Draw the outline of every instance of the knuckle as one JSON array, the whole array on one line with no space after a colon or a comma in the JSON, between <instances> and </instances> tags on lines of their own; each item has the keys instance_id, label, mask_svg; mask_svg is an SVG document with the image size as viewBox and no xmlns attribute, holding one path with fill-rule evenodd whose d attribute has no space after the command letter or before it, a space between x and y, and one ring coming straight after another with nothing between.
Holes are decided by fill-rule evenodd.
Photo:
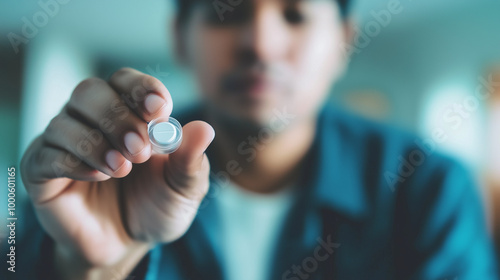
<instances>
[{"instance_id":1,"label":"knuckle","mask_svg":"<svg viewBox=\"0 0 500 280\"><path fill-rule=\"evenodd\" d=\"M31 174L34 165L33 164L33 160L37 151L39 150L34 147L36 140L30 145L30 146L24 154L21 160L20 165L22 171L21 173L26 175Z\"/></svg>"},{"instance_id":2,"label":"knuckle","mask_svg":"<svg viewBox=\"0 0 500 280\"><path fill-rule=\"evenodd\" d=\"M44 135L48 134L49 135L55 134L62 125L62 123L67 119L60 114L59 114L50 121L45 131Z\"/></svg>"},{"instance_id":3,"label":"knuckle","mask_svg":"<svg viewBox=\"0 0 500 280\"><path fill-rule=\"evenodd\" d=\"M31 159L28 160L27 164L31 166L43 166L43 165L51 162L52 161L49 157L50 155L48 151L50 151L48 149L44 148L40 148L33 152Z\"/></svg>"},{"instance_id":4,"label":"knuckle","mask_svg":"<svg viewBox=\"0 0 500 280\"><path fill-rule=\"evenodd\" d=\"M98 93L99 91L95 89L106 85L107 85L106 81L103 80L98 78L93 77L84 80L78 84L74 90L72 95L70 99L70 104L72 103L77 104L83 101L85 99L83 98L88 98L89 93L93 92Z\"/></svg>"},{"instance_id":5,"label":"knuckle","mask_svg":"<svg viewBox=\"0 0 500 280\"><path fill-rule=\"evenodd\" d=\"M53 118L50 122L49 124L42 135L42 138L45 140L50 142L50 141L54 136L58 134L60 125L59 125L61 121L59 119L55 118Z\"/></svg>"},{"instance_id":6,"label":"knuckle","mask_svg":"<svg viewBox=\"0 0 500 280\"><path fill-rule=\"evenodd\" d=\"M80 82L77 86L74 91L76 93L88 91L90 89L91 89L96 86L106 83L105 81L99 78L93 77L89 78L88 78Z\"/></svg>"},{"instance_id":7,"label":"knuckle","mask_svg":"<svg viewBox=\"0 0 500 280\"><path fill-rule=\"evenodd\" d=\"M147 139L147 123L140 120L126 105L122 105L116 108L108 109L104 112L100 118L99 123L99 129L104 133L113 139L124 137L127 132L134 132L140 135L143 139Z\"/></svg>"},{"instance_id":8,"label":"knuckle","mask_svg":"<svg viewBox=\"0 0 500 280\"><path fill-rule=\"evenodd\" d=\"M53 118L49 123L42 135L40 136L43 141L51 143L58 143L65 138L60 137L62 135L67 135L66 129L73 127L70 118L66 114L62 113Z\"/></svg>"},{"instance_id":9,"label":"knuckle","mask_svg":"<svg viewBox=\"0 0 500 280\"><path fill-rule=\"evenodd\" d=\"M147 75L143 75L145 76L142 79L142 83L141 83L144 88L149 91L154 90L156 90L164 87L163 83L158 79L152 76Z\"/></svg>"},{"instance_id":10,"label":"knuckle","mask_svg":"<svg viewBox=\"0 0 500 280\"><path fill-rule=\"evenodd\" d=\"M81 157L87 157L100 151L105 143L103 133L97 129L93 129L91 130L85 130L81 132L77 138L73 148L75 153L76 154Z\"/></svg>"},{"instance_id":11,"label":"knuckle","mask_svg":"<svg viewBox=\"0 0 500 280\"><path fill-rule=\"evenodd\" d=\"M57 126L58 121L55 117L54 119L52 119L42 135L44 139L46 139L50 136L54 135L57 131L58 124Z\"/></svg>"},{"instance_id":12,"label":"knuckle","mask_svg":"<svg viewBox=\"0 0 500 280\"><path fill-rule=\"evenodd\" d=\"M129 74L133 69L129 67L123 67L121 68L115 72L114 72L110 78L110 81L117 81L121 80L122 77Z\"/></svg>"},{"instance_id":13,"label":"knuckle","mask_svg":"<svg viewBox=\"0 0 500 280\"><path fill-rule=\"evenodd\" d=\"M122 119L123 118L119 118L122 114L123 112L128 111L127 108L126 104L120 100L113 100L109 105L104 107L102 113L102 118L108 119L114 122L115 122Z\"/></svg>"}]
</instances>

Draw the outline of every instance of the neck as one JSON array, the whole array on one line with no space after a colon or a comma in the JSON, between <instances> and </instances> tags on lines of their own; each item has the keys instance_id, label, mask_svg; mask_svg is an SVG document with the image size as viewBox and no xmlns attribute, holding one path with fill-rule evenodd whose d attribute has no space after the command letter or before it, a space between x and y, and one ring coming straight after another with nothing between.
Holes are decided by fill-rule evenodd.
<instances>
[{"instance_id":1,"label":"neck","mask_svg":"<svg viewBox=\"0 0 500 280\"><path fill-rule=\"evenodd\" d=\"M239 133L239 137L234 137L234 129L221 125L217 122L213 122L217 135L212 145L216 156L211 162L212 166L229 174L230 180L239 186L247 190L259 193L271 193L279 191L294 184L301 174L303 160L307 154L313 142L316 129L316 117L295 123L283 131L275 133L270 137L267 132L271 130L264 128L253 132Z\"/></svg>"}]
</instances>

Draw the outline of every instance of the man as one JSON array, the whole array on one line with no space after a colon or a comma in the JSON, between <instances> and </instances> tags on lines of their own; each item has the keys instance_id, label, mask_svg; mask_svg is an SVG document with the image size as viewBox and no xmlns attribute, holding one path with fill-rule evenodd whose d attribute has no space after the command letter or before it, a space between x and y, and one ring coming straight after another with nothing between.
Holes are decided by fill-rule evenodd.
<instances>
[{"instance_id":1,"label":"man","mask_svg":"<svg viewBox=\"0 0 500 280\"><path fill-rule=\"evenodd\" d=\"M202 102L191 111L177 116L183 125L183 141L178 151L170 155L152 154L147 132L147 121L171 115L173 104L169 92L158 80L130 68L119 69L108 81L94 78L83 81L76 89L65 107L28 149L21 164L23 179L44 232L33 230L34 236L21 245L38 253L21 253L33 258L18 263L18 272L30 279L47 277L67 279L147 279L496 279L493 255L485 228L481 205L471 178L453 160L431 153L428 144L416 144L413 137L344 113L325 104L328 90L346 66L342 47L352 38L346 2L329 0L306 1L278 0L221 1L180 0L175 29L176 50L181 62L192 70L200 88Z\"/></svg>"}]
</instances>

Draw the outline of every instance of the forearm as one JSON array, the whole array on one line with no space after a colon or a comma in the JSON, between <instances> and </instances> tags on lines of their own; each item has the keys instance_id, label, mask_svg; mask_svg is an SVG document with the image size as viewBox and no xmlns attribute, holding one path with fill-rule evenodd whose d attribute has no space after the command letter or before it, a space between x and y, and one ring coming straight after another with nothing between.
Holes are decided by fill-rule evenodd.
<instances>
[{"instance_id":1,"label":"forearm","mask_svg":"<svg viewBox=\"0 0 500 280\"><path fill-rule=\"evenodd\" d=\"M60 280L97 280L122 279L126 279L133 270L152 247L152 244L142 243L134 243L130 248L127 253L118 263L107 266L91 266L84 260L70 253L60 246L55 245L54 252L54 267L57 275Z\"/></svg>"}]
</instances>

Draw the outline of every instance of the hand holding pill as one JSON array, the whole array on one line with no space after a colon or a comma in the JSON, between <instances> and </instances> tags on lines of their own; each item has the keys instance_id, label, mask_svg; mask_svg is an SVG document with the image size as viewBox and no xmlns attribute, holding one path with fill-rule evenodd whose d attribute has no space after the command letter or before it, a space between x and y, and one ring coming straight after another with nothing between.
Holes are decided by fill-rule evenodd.
<instances>
[{"instance_id":1,"label":"hand holding pill","mask_svg":"<svg viewBox=\"0 0 500 280\"><path fill-rule=\"evenodd\" d=\"M166 87L157 79L130 68L124 68L115 73L108 81L95 78L88 79L80 83L63 109L50 123L44 133L35 139L24 155L21 164L23 179L41 224L57 245L56 255L64 251L66 263L61 263L61 273L72 279L72 273L83 274L71 268L82 261L86 264L75 266L89 268L112 267L136 262L157 242L171 242L183 235L190 225L200 203L208 190L210 166L205 151L215 137L214 129L204 121L193 121L182 127L180 123L170 116L173 106L170 94Z\"/></svg>"}]
</instances>

